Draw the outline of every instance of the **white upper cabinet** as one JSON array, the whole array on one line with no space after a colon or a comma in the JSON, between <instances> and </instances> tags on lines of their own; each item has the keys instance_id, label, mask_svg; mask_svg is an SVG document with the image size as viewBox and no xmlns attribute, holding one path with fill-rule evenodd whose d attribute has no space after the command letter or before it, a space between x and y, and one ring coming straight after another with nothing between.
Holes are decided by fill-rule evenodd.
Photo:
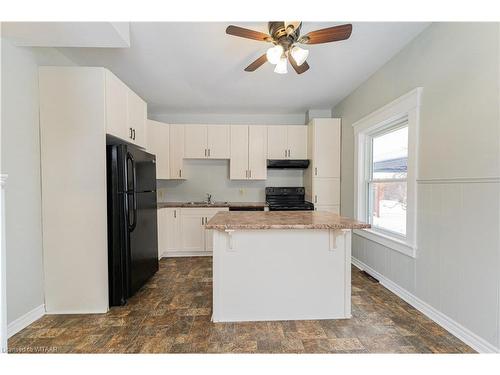
<instances>
[{"instance_id":1,"label":"white upper cabinet","mask_svg":"<svg viewBox=\"0 0 500 375\"><path fill-rule=\"evenodd\" d=\"M230 126L226 125L207 125L207 150L208 158L215 159L229 159L230 155Z\"/></svg>"},{"instance_id":2,"label":"white upper cabinet","mask_svg":"<svg viewBox=\"0 0 500 375\"><path fill-rule=\"evenodd\" d=\"M228 159L230 155L229 138L230 130L228 125L185 125L185 158L202 159L202 158L217 159Z\"/></svg>"},{"instance_id":3,"label":"white upper cabinet","mask_svg":"<svg viewBox=\"0 0 500 375\"><path fill-rule=\"evenodd\" d=\"M287 126L288 155L288 159L307 159L307 144L308 126L298 126Z\"/></svg>"},{"instance_id":4,"label":"white upper cabinet","mask_svg":"<svg viewBox=\"0 0 500 375\"><path fill-rule=\"evenodd\" d=\"M268 159L307 159L307 126L297 125L291 125L287 126L281 125L272 125L267 127L267 133L268 139L267 143Z\"/></svg>"},{"instance_id":5,"label":"white upper cabinet","mask_svg":"<svg viewBox=\"0 0 500 375\"><path fill-rule=\"evenodd\" d=\"M249 125L248 159L249 179L254 180L265 180L267 177L267 126Z\"/></svg>"},{"instance_id":6,"label":"white upper cabinet","mask_svg":"<svg viewBox=\"0 0 500 375\"><path fill-rule=\"evenodd\" d=\"M326 210L334 212L340 212L340 169L341 143L341 119L334 118L311 119L308 130L308 158L312 160L310 167L304 171L304 183L306 200L311 201L317 210Z\"/></svg>"},{"instance_id":7,"label":"white upper cabinet","mask_svg":"<svg viewBox=\"0 0 500 375\"><path fill-rule=\"evenodd\" d=\"M169 125L159 122L151 120L147 120L147 136L148 142L147 147L147 151L156 155L156 179L170 179L169 146L170 132Z\"/></svg>"},{"instance_id":8,"label":"white upper cabinet","mask_svg":"<svg viewBox=\"0 0 500 375\"><path fill-rule=\"evenodd\" d=\"M207 156L207 125L190 125L185 125L185 151L184 158L193 158L195 159L204 158Z\"/></svg>"},{"instance_id":9,"label":"white upper cabinet","mask_svg":"<svg viewBox=\"0 0 500 375\"><path fill-rule=\"evenodd\" d=\"M147 109L147 104L136 94L132 91L128 89L127 123L129 130L132 130L132 142L137 145L144 148L147 146L146 131Z\"/></svg>"},{"instance_id":10,"label":"white upper cabinet","mask_svg":"<svg viewBox=\"0 0 500 375\"><path fill-rule=\"evenodd\" d=\"M231 149L230 168L230 179L247 180L262 180L267 178L267 127L255 125L239 125L231 127L230 140Z\"/></svg>"},{"instance_id":11,"label":"white upper cabinet","mask_svg":"<svg viewBox=\"0 0 500 375\"><path fill-rule=\"evenodd\" d=\"M146 131L147 109L147 104L111 72L105 69L105 99L106 133L143 148L147 147Z\"/></svg>"},{"instance_id":12,"label":"white upper cabinet","mask_svg":"<svg viewBox=\"0 0 500 375\"><path fill-rule=\"evenodd\" d=\"M312 119L311 128L312 159L313 177L331 177L340 178L340 175L341 119L330 118Z\"/></svg>"},{"instance_id":13,"label":"white upper cabinet","mask_svg":"<svg viewBox=\"0 0 500 375\"><path fill-rule=\"evenodd\" d=\"M185 127L184 125L170 124L169 127L169 153L170 175L170 179L185 179L183 168L184 148L184 131Z\"/></svg>"},{"instance_id":14,"label":"white upper cabinet","mask_svg":"<svg viewBox=\"0 0 500 375\"><path fill-rule=\"evenodd\" d=\"M248 138L248 125L237 125L231 126L230 133L230 179L235 180L243 180L248 178L248 145L249 147Z\"/></svg>"},{"instance_id":15,"label":"white upper cabinet","mask_svg":"<svg viewBox=\"0 0 500 375\"><path fill-rule=\"evenodd\" d=\"M130 141L132 133L127 130L127 96L129 90L127 86L112 73L106 69L105 74L105 98L106 106L105 110L106 116L106 130L107 134Z\"/></svg>"},{"instance_id":16,"label":"white upper cabinet","mask_svg":"<svg viewBox=\"0 0 500 375\"><path fill-rule=\"evenodd\" d=\"M276 125L267 127L268 137L268 153L269 159L287 159L288 157L287 130L287 126L280 126Z\"/></svg>"}]
</instances>

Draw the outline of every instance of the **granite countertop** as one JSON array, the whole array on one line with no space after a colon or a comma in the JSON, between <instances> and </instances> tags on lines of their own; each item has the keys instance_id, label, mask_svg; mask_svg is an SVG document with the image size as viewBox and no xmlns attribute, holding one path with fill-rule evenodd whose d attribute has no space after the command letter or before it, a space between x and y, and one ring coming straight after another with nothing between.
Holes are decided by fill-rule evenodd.
<instances>
[{"instance_id":1,"label":"granite countertop","mask_svg":"<svg viewBox=\"0 0 500 375\"><path fill-rule=\"evenodd\" d=\"M334 213L318 211L267 211L237 212L233 211L231 212L218 212L205 226L206 229L224 230L245 229L356 229L369 228L372 227L368 224L340 216Z\"/></svg>"},{"instance_id":2,"label":"granite countertop","mask_svg":"<svg viewBox=\"0 0 500 375\"><path fill-rule=\"evenodd\" d=\"M157 205L158 208L210 208L233 207L266 207L268 206L266 202L216 202L209 204L205 202L158 202Z\"/></svg>"}]
</instances>

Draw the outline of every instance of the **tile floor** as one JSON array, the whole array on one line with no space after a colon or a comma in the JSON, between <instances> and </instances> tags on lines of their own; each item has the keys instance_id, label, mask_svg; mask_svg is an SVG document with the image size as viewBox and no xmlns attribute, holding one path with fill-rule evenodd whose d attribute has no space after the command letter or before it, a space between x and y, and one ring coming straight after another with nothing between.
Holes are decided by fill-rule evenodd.
<instances>
[{"instance_id":1,"label":"tile floor","mask_svg":"<svg viewBox=\"0 0 500 375\"><path fill-rule=\"evenodd\" d=\"M192 258L170 258L161 260L159 272L123 307L112 308L107 314L85 315L46 315L9 339L9 351L13 353L255 353L471 353L473 350L383 287L371 280L353 267L352 307L353 319L343 320L291 321L228 323L210 323L212 286L210 257Z\"/></svg>"}]
</instances>

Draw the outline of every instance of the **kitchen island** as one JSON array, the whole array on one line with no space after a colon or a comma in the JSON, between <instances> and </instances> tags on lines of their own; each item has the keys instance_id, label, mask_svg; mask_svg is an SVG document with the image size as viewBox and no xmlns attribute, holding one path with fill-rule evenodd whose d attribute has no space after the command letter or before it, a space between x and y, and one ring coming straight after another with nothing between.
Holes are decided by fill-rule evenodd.
<instances>
[{"instance_id":1,"label":"kitchen island","mask_svg":"<svg viewBox=\"0 0 500 375\"><path fill-rule=\"evenodd\" d=\"M213 241L213 317L213 322L280 320L338 319L351 318L351 229L370 228L368 224L345 218L333 213L317 211L274 211L270 212L219 212L205 225L206 229L214 230Z\"/></svg>"}]
</instances>

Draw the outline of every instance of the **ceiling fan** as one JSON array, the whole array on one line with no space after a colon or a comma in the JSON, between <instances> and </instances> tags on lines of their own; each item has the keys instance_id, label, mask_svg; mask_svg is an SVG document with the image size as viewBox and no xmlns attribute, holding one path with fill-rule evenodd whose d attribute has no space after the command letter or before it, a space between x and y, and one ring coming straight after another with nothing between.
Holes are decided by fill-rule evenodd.
<instances>
[{"instance_id":1,"label":"ceiling fan","mask_svg":"<svg viewBox=\"0 0 500 375\"><path fill-rule=\"evenodd\" d=\"M352 24L346 24L313 31L300 37L300 31L302 26L302 22L292 22L274 21L268 23L269 34L264 33L232 25L227 27L226 33L230 35L251 39L272 43L274 46L269 48L266 53L261 56L243 70L250 72L254 71L268 61L275 66L274 72L281 74L287 74L287 58L293 68L298 74L302 74L310 68L306 61L309 51L298 46L298 44L315 44L326 43L344 40L350 37L352 30Z\"/></svg>"}]
</instances>

